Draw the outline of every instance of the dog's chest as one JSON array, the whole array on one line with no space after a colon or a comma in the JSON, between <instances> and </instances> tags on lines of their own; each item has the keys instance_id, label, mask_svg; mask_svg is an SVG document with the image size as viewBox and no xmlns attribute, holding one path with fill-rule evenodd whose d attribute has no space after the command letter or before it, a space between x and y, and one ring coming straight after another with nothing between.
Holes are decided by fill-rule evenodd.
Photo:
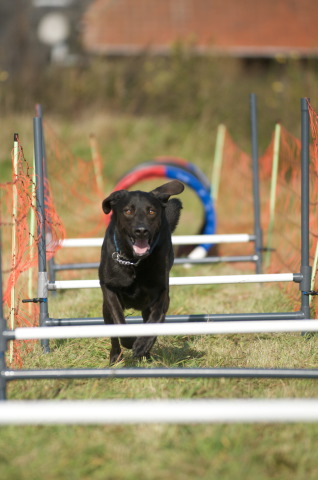
<instances>
[{"instance_id":1,"label":"dog's chest","mask_svg":"<svg viewBox=\"0 0 318 480\"><path fill-rule=\"evenodd\" d=\"M130 282L124 286L121 284L116 292L121 301L122 305L126 308L133 308L141 310L148 307L162 291L165 287L164 276L161 275L155 278L151 278L144 272L137 272L130 278Z\"/></svg>"},{"instance_id":2,"label":"dog's chest","mask_svg":"<svg viewBox=\"0 0 318 480\"><path fill-rule=\"evenodd\" d=\"M133 281L130 286L124 288L120 288L117 293L121 301L122 305L126 308L135 308L140 310L145 308L152 303L153 296L157 295L156 294L156 290L145 286L142 282Z\"/></svg>"}]
</instances>

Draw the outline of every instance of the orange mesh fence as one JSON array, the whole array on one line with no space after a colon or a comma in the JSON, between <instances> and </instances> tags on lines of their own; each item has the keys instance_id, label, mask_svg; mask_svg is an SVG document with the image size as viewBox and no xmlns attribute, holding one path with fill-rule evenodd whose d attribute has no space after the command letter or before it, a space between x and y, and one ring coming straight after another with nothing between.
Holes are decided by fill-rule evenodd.
<instances>
[{"instance_id":1,"label":"orange mesh fence","mask_svg":"<svg viewBox=\"0 0 318 480\"><path fill-rule=\"evenodd\" d=\"M105 196L102 190L101 173L101 161L97 146L92 136L90 140L91 142L93 161L86 161L72 154L68 147L59 140L50 126L45 121L45 136L48 178L51 186L52 196L55 207L61 218L66 230L66 235L68 238L77 237L96 237L103 236L105 229L105 220L101 207L101 203Z\"/></svg>"},{"instance_id":2,"label":"orange mesh fence","mask_svg":"<svg viewBox=\"0 0 318 480\"><path fill-rule=\"evenodd\" d=\"M313 266L313 274L312 289L317 292L318 288L317 262L318 248L318 116L310 104L308 102L309 111L311 134L312 140L311 151L310 174L310 217L309 221L310 237L310 247L311 263ZM315 312L315 316L317 319L318 311L318 305L317 296L312 296L312 302Z\"/></svg>"},{"instance_id":3,"label":"orange mesh fence","mask_svg":"<svg viewBox=\"0 0 318 480\"><path fill-rule=\"evenodd\" d=\"M38 226L39 218L36 209L36 184L34 171L25 158L20 142L17 142L17 149L12 152L12 159L13 173L11 182L0 184L0 216L3 280L3 293L4 313L9 327L36 325L38 318L38 306L34 303L22 304L22 299L36 297L37 285L37 266L38 262L37 249L40 238L38 234ZM45 200L47 211L46 229L49 234L47 240L47 258L52 257L60 247L61 242L65 236L63 226L53 206L49 185L45 186ZM15 345L14 359L19 362L19 346Z\"/></svg>"},{"instance_id":4,"label":"orange mesh fence","mask_svg":"<svg viewBox=\"0 0 318 480\"><path fill-rule=\"evenodd\" d=\"M228 131L226 129L224 138L221 170L218 191L218 196L215 203L217 218L217 233L245 233L252 234L254 227L253 200L253 194L252 161L251 156L244 152L235 142ZM253 244L250 243L243 246L238 244L222 244L218 246L218 255L249 255L253 254ZM251 264L240 264L241 269L244 267L251 268Z\"/></svg>"},{"instance_id":5,"label":"orange mesh fence","mask_svg":"<svg viewBox=\"0 0 318 480\"><path fill-rule=\"evenodd\" d=\"M13 169L12 182L1 186L2 193L1 208L1 226L2 226L4 270L8 276L4 293L4 300L8 305L12 287L17 283L20 275L37 263L37 259L34 246L38 243L37 232L37 214L35 206L35 187L33 171L25 160L22 149L19 143L18 148L17 157L14 161L14 153L12 153L12 165ZM30 228L31 216L33 214L34 222L34 228ZM12 246L13 236L15 228L15 247Z\"/></svg>"},{"instance_id":6,"label":"orange mesh fence","mask_svg":"<svg viewBox=\"0 0 318 480\"><path fill-rule=\"evenodd\" d=\"M299 183L300 190L300 173L301 169L300 165L301 145L300 140L291 135L282 125L277 124L270 143L268 147L260 159L259 165L260 173L260 183L263 209L262 210L262 223L264 234L264 245L269 247L268 230L270 227L269 223L273 220L270 213L271 190L273 179L273 165L275 153L278 157L279 173L278 181L275 185L275 196L286 198L284 192L280 190L286 187L283 177L287 175L286 180L289 175L297 175L294 181ZM281 210L280 215L284 216ZM274 151L276 147L276 152ZM299 214L300 217L300 209Z\"/></svg>"},{"instance_id":7,"label":"orange mesh fence","mask_svg":"<svg viewBox=\"0 0 318 480\"><path fill-rule=\"evenodd\" d=\"M243 229L249 231L253 225L253 206L252 183L252 162L251 157L239 148L226 129L224 140L222 170L220 177L219 190L217 206L218 230L220 233L226 231L230 233L234 232L237 233Z\"/></svg>"},{"instance_id":8,"label":"orange mesh fence","mask_svg":"<svg viewBox=\"0 0 318 480\"><path fill-rule=\"evenodd\" d=\"M274 210L270 214L270 196L267 200L267 207L262 215L266 225L264 243L273 250L265 255L264 267L267 271L275 273L280 272L289 272L296 273L300 271L301 255L301 142L281 126L279 144L279 149L277 175L277 182L272 192L272 203L274 200ZM310 162L310 262L312 266L314 262L317 239L317 197L318 193L317 186L317 155L311 149ZM270 146L262 158L261 173L262 183L271 175L273 156L273 140ZM288 293L295 301L295 309L299 309L300 297L297 285L289 284L287 288ZM313 127L313 111L311 111L311 127ZM315 301L313 298L313 306Z\"/></svg>"},{"instance_id":9,"label":"orange mesh fence","mask_svg":"<svg viewBox=\"0 0 318 480\"><path fill-rule=\"evenodd\" d=\"M259 160L260 193L261 205L261 216L264 246L270 246L273 250L270 254L264 253L264 270L272 273L285 272L299 273L301 260L301 142L287 131L284 127L280 125L280 132L278 148L279 159L278 163L277 182L275 186L275 201L274 216L270 212L271 190L273 158L277 147L277 131L274 132L270 144ZM236 145L230 135L226 132L223 150L223 159L217 204L217 220L219 232L237 232L253 233L253 198L252 175L252 159ZM316 252L318 235L317 203L318 199L318 116L309 104L310 122L313 144L310 155L310 262L316 274L317 264ZM295 310L299 309L300 303L299 285L291 284L281 284L295 302ZM222 254L234 254L235 246L221 246ZM318 290L318 280L314 274L312 289ZM316 310L316 296L312 296L312 308Z\"/></svg>"},{"instance_id":10,"label":"orange mesh fence","mask_svg":"<svg viewBox=\"0 0 318 480\"><path fill-rule=\"evenodd\" d=\"M275 193L276 197L272 238L270 247L274 249L271 254L270 271L275 272L283 271L298 272L300 267L301 237L301 174L300 141L293 136L282 126L281 131L279 149L279 159L277 177L277 183L275 189ZM270 171L272 158L266 158L265 170ZM268 209L267 213L269 217Z\"/></svg>"}]
</instances>

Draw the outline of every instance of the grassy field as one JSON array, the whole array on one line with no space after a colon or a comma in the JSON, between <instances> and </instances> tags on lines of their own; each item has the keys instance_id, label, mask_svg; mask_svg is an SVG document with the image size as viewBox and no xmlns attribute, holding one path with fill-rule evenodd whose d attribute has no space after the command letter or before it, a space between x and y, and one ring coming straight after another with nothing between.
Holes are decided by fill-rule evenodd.
<instances>
[{"instance_id":1,"label":"grassy field","mask_svg":"<svg viewBox=\"0 0 318 480\"><path fill-rule=\"evenodd\" d=\"M178 479L206 478L315 479L318 473L315 451L317 442L318 428L316 424L279 424L239 425L155 425L87 427L74 426L46 427L1 427L0 446L0 478L17 479L31 478L68 479L104 478L111 479L164 479L172 475ZM109 380L35 381L14 382L9 384L9 399L48 399L199 398L308 398L317 396L317 384L314 380L246 379L107 379ZM233 335L213 337L187 336L160 338L154 347L152 361L140 362L138 366L159 367L318 367L317 337L305 338L296 334ZM204 312L287 311L292 307L277 286L233 286L187 287L172 289L170 314ZM51 342L52 353L44 355L38 344L27 346L28 351L24 356L24 368L44 368L74 367L100 368L107 367L110 343L107 339L93 340L72 340ZM101 299L100 292L96 291L68 292L50 301L50 315L100 315ZM231 273L229 268L202 267L193 273ZM116 368L135 366L130 351L125 351L124 358Z\"/></svg>"},{"instance_id":2,"label":"grassy field","mask_svg":"<svg viewBox=\"0 0 318 480\"><path fill-rule=\"evenodd\" d=\"M316 452L318 424L212 425L189 425L182 426L170 425L84 427L80 426L40 427L1 427L0 444L0 478L9 480L40 479L132 479L229 479L316 479L318 475ZM99 117L82 119L72 125L55 118L50 119L60 135L76 154L89 158L88 137L91 128L98 136L105 163L105 176L107 187L115 182L118 176L137 163L162 154L183 156L196 164L210 176L215 135L206 124L168 121L164 118ZM221 379L108 379L104 380L42 381L10 382L8 393L9 399L112 399L135 398L317 398L317 384L314 380ZM137 364L149 367L292 367L316 368L318 363L317 336L306 337L296 334L232 335L215 337L186 336L160 338L154 347L151 361ZM295 308L285 293L276 285L201 286L171 288L170 314L290 311ZM83 340L51 341L51 354L43 354L37 343L25 344L22 351L23 368L107 367L110 345L109 339ZM63 292L49 300L49 312L51 317L101 316L101 292L97 290ZM4 130L18 131L26 153L30 157L32 149L32 122L28 117L18 119L11 117ZM196 275L246 273L247 266L215 265L192 267L190 273ZM185 223L181 222L180 230L185 232L189 224L195 230L195 217L187 217L192 203L185 198ZM127 351L117 368L137 365ZM4 171L10 172L8 156L2 144L1 152ZM173 269L173 275L185 275L183 266Z\"/></svg>"}]
</instances>

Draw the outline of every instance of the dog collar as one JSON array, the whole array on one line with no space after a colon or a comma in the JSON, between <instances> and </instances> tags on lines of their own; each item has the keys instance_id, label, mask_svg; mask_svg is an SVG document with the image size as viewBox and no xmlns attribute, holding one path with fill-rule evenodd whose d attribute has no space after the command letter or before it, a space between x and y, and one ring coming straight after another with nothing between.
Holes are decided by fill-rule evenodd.
<instances>
[{"instance_id":1,"label":"dog collar","mask_svg":"<svg viewBox=\"0 0 318 480\"><path fill-rule=\"evenodd\" d=\"M113 252L112 257L115 261L122 265L129 266L137 266L142 259L142 258L139 259L135 262L130 261L124 257L118 252L116 251L117 252Z\"/></svg>"},{"instance_id":2,"label":"dog collar","mask_svg":"<svg viewBox=\"0 0 318 480\"><path fill-rule=\"evenodd\" d=\"M146 257L141 257L141 258L134 262L127 259L120 253L116 236L116 232L114 232L114 236L113 237L116 250L112 255L113 260L117 262L122 265L129 266L136 266ZM152 252L156 246L159 240L160 232L159 232L147 255L147 256L152 253Z\"/></svg>"}]
</instances>

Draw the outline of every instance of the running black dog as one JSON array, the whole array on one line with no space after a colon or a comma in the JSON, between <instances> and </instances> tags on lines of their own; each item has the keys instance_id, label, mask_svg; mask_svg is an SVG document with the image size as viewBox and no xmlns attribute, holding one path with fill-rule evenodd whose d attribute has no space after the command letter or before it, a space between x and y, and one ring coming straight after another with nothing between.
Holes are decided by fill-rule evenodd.
<instances>
[{"instance_id":1,"label":"running black dog","mask_svg":"<svg viewBox=\"0 0 318 480\"><path fill-rule=\"evenodd\" d=\"M169 305L169 274L174 258L171 237L171 233L175 228L179 220L182 203L177 199L169 200L170 196L180 194L184 189L184 185L176 179L149 192L136 191L130 192L125 190L115 191L102 202L103 211L107 214L112 211L111 221L106 231L101 253L101 261L99 269L99 277L103 295L103 315L105 324L125 324L124 309L129 308L141 310L143 322L164 322ZM133 338L120 338L121 345L132 350L135 358L149 357L149 353L157 337L143 337ZM110 364L114 363L120 358L121 348L118 338L111 338Z\"/></svg>"}]
</instances>

